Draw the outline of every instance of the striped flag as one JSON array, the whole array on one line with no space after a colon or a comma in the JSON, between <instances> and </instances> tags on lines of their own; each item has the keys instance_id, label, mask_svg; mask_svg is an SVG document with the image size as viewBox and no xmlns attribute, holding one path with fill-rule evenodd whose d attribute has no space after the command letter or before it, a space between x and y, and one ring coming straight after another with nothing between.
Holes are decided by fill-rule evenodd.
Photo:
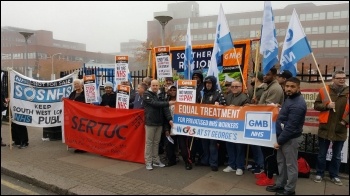
<instances>
[{"instance_id":1,"label":"striped flag","mask_svg":"<svg viewBox=\"0 0 350 196\"><path fill-rule=\"evenodd\" d=\"M220 91L221 90L220 85L220 81L218 75L219 74L218 65L222 65L222 55L228 50L234 48L234 47L231 35L223 9L221 4L220 3L220 8L218 18L216 30L216 35L214 43L214 46L211 58L211 63L208 70L207 75L207 76L212 75L217 79L217 87Z\"/></svg>"},{"instance_id":2,"label":"striped flag","mask_svg":"<svg viewBox=\"0 0 350 196\"><path fill-rule=\"evenodd\" d=\"M284 70L289 70L293 75L294 78L297 74L297 62L302 58L312 53L312 50L307 39L302 27L295 9L294 8L293 12L287 31L282 51L280 63L281 65L281 71Z\"/></svg>"}]
</instances>

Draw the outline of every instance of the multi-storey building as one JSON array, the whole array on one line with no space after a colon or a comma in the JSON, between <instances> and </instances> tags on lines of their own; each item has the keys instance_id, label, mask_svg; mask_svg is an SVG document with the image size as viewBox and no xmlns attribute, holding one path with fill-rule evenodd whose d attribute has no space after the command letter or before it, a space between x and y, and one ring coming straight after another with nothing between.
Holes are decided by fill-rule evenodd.
<instances>
[{"instance_id":1,"label":"multi-storey building","mask_svg":"<svg viewBox=\"0 0 350 196\"><path fill-rule=\"evenodd\" d=\"M288 26L293 10L295 8L300 20L313 52L322 72L325 65L327 65L331 68L335 66L340 69L344 67L348 73L349 35L349 3L345 2L344 3L325 5L316 5L312 3L304 3L289 5L282 9L273 9L278 43L279 43L279 55L280 55ZM189 17L191 22L192 45L209 44L213 44L215 38L217 18L217 15L207 16L200 16L198 3L191 1L189 2L182 2L169 4L167 11L154 13L155 16L161 14L166 14L173 17L165 27L165 37L172 37L172 40L179 40L172 43L175 46L184 46L186 42L185 38ZM248 39L256 39L258 34L261 30L263 11L263 6L261 9L253 12L231 13L225 13L226 18L230 29L233 40ZM148 21L147 40L151 41L155 44L160 44L161 30L161 26L157 20ZM298 62L298 68L302 62L308 65L312 64L312 69L316 68L313 58L309 55Z\"/></svg>"},{"instance_id":2,"label":"multi-storey building","mask_svg":"<svg viewBox=\"0 0 350 196\"><path fill-rule=\"evenodd\" d=\"M58 76L61 71L71 70L82 67L82 64L87 62L104 63L114 63L114 55L86 51L86 45L81 43L72 42L53 39L53 32L42 30L34 30L12 27L1 27L1 69L5 71L7 67L11 67L16 70L22 73L26 73L25 68L27 67L28 74L27 75L35 78L46 79L50 79L52 73ZM25 41L25 37L20 32L34 33L27 39L27 45Z\"/></svg>"}]
</instances>

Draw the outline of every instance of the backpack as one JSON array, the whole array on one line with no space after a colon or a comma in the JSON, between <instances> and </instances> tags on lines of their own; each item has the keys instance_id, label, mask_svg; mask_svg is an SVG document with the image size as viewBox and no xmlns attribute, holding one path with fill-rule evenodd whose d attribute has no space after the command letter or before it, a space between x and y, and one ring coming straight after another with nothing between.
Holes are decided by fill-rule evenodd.
<instances>
[{"instance_id":1,"label":"backpack","mask_svg":"<svg viewBox=\"0 0 350 196\"><path fill-rule=\"evenodd\" d=\"M310 174L310 167L307 161L302 157L301 157L297 160L298 162L298 177L301 178L309 178Z\"/></svg>"}]
</instances>

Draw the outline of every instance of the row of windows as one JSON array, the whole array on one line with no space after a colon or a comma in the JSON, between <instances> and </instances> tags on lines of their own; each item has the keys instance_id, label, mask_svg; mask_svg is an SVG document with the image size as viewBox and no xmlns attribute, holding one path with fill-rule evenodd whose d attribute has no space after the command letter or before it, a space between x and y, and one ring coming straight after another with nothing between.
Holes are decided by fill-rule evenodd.
<instances>
[{"instance_id":1,"label":"row of windows","mask_svg":"<svg viewBox=\"0 0 350 196\"><path fill-rule=\"evenodd\" d=\"M306 35L311 34L319 34L344 33L348 33L349 31L349 25L341 25L339 26L329 26L323 27L325 26L313 27L308 27L304 28L304 31ZM258 32L260 35L260 30L254 30L250 31L241 31L243 32L238 31L234 32L231 34L232 38L249 38L247 37L253 38L258 37ZM201 40L214 40L215 38L215 33L210 33L212 34L199 34L191 35L191 39L194 41ZM286 34L286 29L276 29L276 35L279 36L285 36ZM182 36L179 41L186 41L186 37Z\"/></svg>"},{"instance_id":2,"label":"row of windows","mask_svg":"<svg viewBox=\"0 0 350 196\"><path fill-rule=\"evenodd\" d=\"M300 21L325 20L326 19L326 15L327 15L327 19L335 19L346 18L350 17L348 11L335 11L333 12L326 12L328 13L323 12L319 13L301 14L299 16ZM257 17L259 18L252 18L228 20L228 25L231 26L238 26L249 25L262 24L262 18ZM215 28L216 26L216 22L210 21L211 22L191 23L191 29ZM289 22L291 17L291 15L286 15L288 16L275 16L275 23L285 22ZM186 30L187 28L187 24L176 24L178 25L174 25L174 30Z\"/></svg>"},{"instance_id":3,"label":"row of windows","mask_svg":"<svg viewBox=\"0 0 350 196\"><path fill-rule=\"evenodd\" d=\"M10 60L12 55L13 59L26 59L25 53L12 53L14 54L8 53L9 54L2 53L2 60ZM28 53L28 59L51 59L51 56L45 53L38 53L32 52L34 53ZM77 61L77 59L81 59L81 57L72 56L66 55L61 55L58 57L57 58L61 60L73 61ZM56 60L56 57L55 58Z\"/></svg>"},{"instance_id":4,"label":"row of windows","mask_svg":"<svg viewBox=\"0 0 350 196\"><path fill-rule=\"evenodd\" d=\"M349 41L348 39L346 40L321 40L311 41L309 40L310 43L309 43L312 48L323 48L342 47L349 47ZM204 34L192 35L192 41L209 40L213 40L215 39L215 35L214 33L212 34ZM234 37L232 34L233 39L234 38L246 38L248 33L249 32L241 32L239 33L235 33ZM256 37L256 32L258 31L251 31L251 37ZM181 37L179 41L186 41L186 37L184 36L182 37ZM283 46L283 42L280 42L279 45L281 47ZM176 39L175 35L174 37L173 35L173 40Z\"/></svg>"}]
</instances>

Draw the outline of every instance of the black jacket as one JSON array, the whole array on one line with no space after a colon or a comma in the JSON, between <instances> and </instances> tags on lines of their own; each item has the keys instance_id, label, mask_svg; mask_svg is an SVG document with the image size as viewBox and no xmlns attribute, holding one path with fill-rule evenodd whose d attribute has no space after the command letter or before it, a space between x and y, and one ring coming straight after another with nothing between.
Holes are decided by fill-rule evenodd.
<instances>
[{"instance_id":1,"label":"black jacket","mask_svg":"<svg viewBox=\"0 0 350 196\"><path fill-rule=\"evenodd\" d=\"M291 139L296 138L302 135L303 127L307 110L306 102L300 92L299 92L288 97L283 104L276 121L276 128L277 142L280 146L284 144Z\"/></svg>"},{"instance_id":2,"label":"black jacket","mask_svg":"<svg viewBox=\"0 0 350 196\"><path fill-rule=\"evenodd\" d=\"M201 103L206 104L214 104L215 102L219 102L220 105L226 105L226 101L224 97L224 96L218 88L217 90L217 82L215 77L213 76L208 76L205 78L204 85L204 90L203 97L201 101ZM212 87L209 91L206 87L206 81L208 81L209 79L212 83Z\"/></svg>"},{"instance_id":3,"label":"black jacket","mask_svg":"<svg viewBox=\"0 0 350 196\"><path fill-rule=\"evenodd\" d=\"M112 94L108 94L106 93L102 95L102 100L100 104L100 106L104 106L108 105L109 107L116 108L116 93L112 92L110 93Z\"/></svg>"},{"instance_id":4,"label":"black jacket","mask_svg":"<svg viewBox=\"0 0 350 196\"><path fill-rule=\"evenodd\" d=\"M76 92L76 90L75 90L69 95L69 99L72 100L80 102L85 103L85 96L84 91L81 92L79 96L75 98Z\"/></svg>"},{"instance_id":5,"label":"black jacket","mask_svg":"<svg viewBox=\"0 0 350 196\"><path fill-rule=\"evenodd\" d=\"M195 70L193 73L192 78L193 80L193 76L196 75L199 77L201 82L199 83L197 80L196 95L196 103L200 103L201 101L201 92L202 92L204 88L203 83L203 74L201 70Z\"/></svg>"},{"instance_id":6,"label":"black jacket","mask_svg":"<svg viewBox=\"0 0 350 196\"><path fill-rule=\"evenodd\" d=\"M148 90L144 93L143 97L143 101L145 112L145 124L149 126L163 126L165 118L168 121L172 120L172 118L169 109L169 102L167 101L163 101L158 97L157 93Z\"/></svg>"}]
</instances>

